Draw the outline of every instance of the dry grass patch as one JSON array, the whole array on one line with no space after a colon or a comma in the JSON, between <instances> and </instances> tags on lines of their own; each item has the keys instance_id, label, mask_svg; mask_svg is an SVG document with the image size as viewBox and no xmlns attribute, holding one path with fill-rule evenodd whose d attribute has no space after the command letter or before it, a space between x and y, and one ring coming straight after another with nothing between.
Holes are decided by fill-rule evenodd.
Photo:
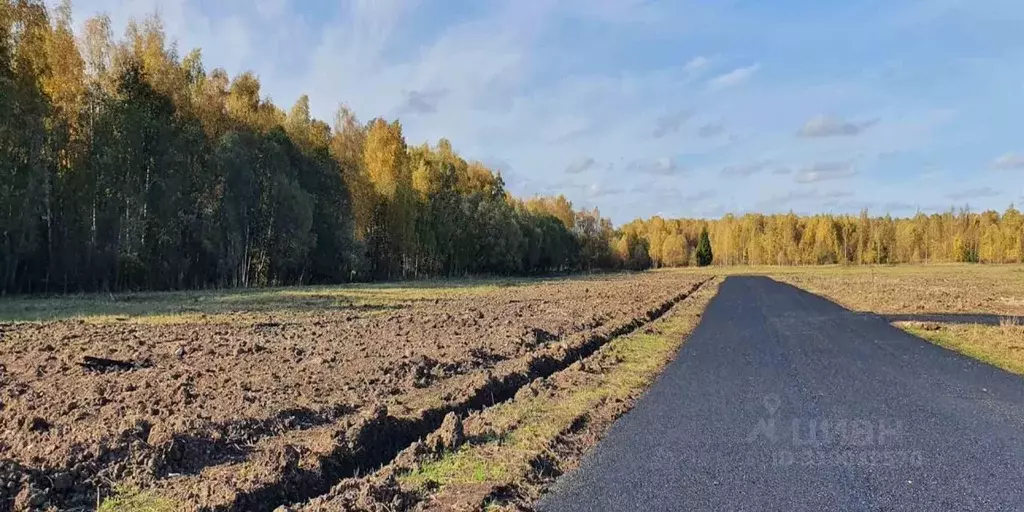
<instances>
[{"instance_id":1,"label":"dry grass patch","mask_svg":"<svg viewBox=\"0 0 1024 512\"><path fill-rule=\"evenodd\" d=\"M1018 321L1004 319L999 326L992 326L972 324L966 325L911 322L899 322L895 325L917 336L941 346L964 354L1016 374L1024 375L1024 325Z\"/></svg>"}]
</instances>

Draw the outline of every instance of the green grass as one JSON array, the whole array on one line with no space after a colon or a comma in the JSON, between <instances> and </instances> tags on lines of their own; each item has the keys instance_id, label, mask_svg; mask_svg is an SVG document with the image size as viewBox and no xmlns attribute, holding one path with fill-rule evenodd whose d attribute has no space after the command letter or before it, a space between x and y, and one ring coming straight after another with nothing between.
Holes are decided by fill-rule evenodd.
<instances>
[{"instance_id":1,"label":"green grass","mask_svg":"<svg viewBox=\"0 0 1024 512\"><path fill-rule=\"evenodd\" d=\"M422 466L401 478L404 482L417 486L426 486L432 484L445 485L453 483L483 483L489 481L506 481L510 474L508 464L496 463L479 451L466 450L447 454L442 459Z\"/></svg>"},{"instance_id":2,"label":"green grass","mask_svg":"<svg viewBox=\"0 0 1024 512\"><path fill-rule=\"evenodd\" d=\"M177 508L174 502L170 500L132 489L122 488L116 490L115 495L104 500L100 505L96 512L175 512Z\"/></svg>"}]
</instances>

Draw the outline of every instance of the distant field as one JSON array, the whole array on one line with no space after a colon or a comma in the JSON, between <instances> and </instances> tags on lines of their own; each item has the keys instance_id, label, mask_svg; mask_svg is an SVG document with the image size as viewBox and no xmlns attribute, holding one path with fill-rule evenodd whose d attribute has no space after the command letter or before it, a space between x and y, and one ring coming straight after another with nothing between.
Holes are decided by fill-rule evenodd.
<instances>
[{"instance_id":1,"label":"distant field","mask_svg":"<svg viewBox=\"0 0 1024 512\"><path fill-rule=\"evenodd\" d=\"M0 299L0 322L42 322L74 319L100 323L107 322L186 323L196 321L215 321L237 316L275 314L280 315L343 310L357 308L369 309L389 306L398 303L470 296L506 287L542 281L522 279L467 279L463 280L436 280L402 283L366 284L270 288L264 289L166 292L149 292L106 294L98 293L63 295L48 297L16 297Z\"/></svg>"}]
</instances>

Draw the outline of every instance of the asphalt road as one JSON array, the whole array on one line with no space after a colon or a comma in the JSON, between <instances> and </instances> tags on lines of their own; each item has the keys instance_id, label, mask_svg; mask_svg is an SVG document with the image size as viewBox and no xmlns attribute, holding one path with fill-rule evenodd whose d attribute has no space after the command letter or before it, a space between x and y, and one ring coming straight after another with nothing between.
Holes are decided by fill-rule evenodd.
<instances>
[{"instance_id":1,"label":"asphalt road","mask_svg":"<svg viewBox=\"0 0 1024 512\"><path fill-rule=\"evenodd\" d=\"M1024 379L942 349L900 331L874 315L852 313L831 302L768 278L734 277L726 280L685 347L634 409L613 426L604 440L587 456L579 470L563 476L538 506L541 511L651 511L674 510L752 511L899 510L1024 510Z\"/></svg>"}]
</instances>

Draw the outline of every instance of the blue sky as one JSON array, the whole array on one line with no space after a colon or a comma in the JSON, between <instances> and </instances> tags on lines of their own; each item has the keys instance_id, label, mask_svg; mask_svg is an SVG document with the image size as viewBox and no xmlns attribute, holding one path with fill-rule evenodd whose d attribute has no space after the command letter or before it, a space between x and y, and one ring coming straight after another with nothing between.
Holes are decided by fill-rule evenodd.
<instances>
[{"instance_id":1,"label":"blue sky","mask_svg":"<svg viewBox=\"0 0 1024 512\"><path fill-rule=\"evenodd\" d=\"M160 11L170 36L185 50L201 46L208 68L223 67L233 74L250 69L260 76L265 92L286 109L302 92L310 94L315 116L330 121L339 103L349 104L364 121L377 116L400 117L411 145L447 136L462 154L502 170L512 191L521 195L564 193L578 206L597 206L617 223L649 215L717 217L726 212L856 212L864 206L879 214L909 215L968 204L975 210L1024 203L1024 6L1019 0L733 0L729 1L561 0L77 0L76 20L107 11L119 32L129 18Z\"/></svg>"}]
</instances>

